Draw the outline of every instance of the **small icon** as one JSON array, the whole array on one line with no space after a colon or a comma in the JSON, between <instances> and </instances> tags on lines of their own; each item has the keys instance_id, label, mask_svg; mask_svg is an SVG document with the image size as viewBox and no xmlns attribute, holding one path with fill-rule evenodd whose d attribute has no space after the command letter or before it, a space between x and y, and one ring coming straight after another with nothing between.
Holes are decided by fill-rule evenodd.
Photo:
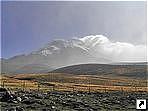
<instances>
[{"instance_id":1,"label":"small icon","mask_svg":"<svg viewBox=\"0 0 148 111\"><path fill-rule=\"evenodd\" d=\"M146 99L137 99L136 102L136 109L146 109Z\"/></svg>"}]
</instances>

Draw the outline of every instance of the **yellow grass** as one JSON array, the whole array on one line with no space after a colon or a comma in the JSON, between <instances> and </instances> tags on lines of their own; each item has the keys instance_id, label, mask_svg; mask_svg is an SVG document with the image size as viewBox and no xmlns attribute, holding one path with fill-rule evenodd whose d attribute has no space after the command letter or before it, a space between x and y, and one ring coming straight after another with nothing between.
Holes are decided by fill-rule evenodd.
<instances>
[{"instance_id":1,"label":"yellow grass","mask_svg":"<svg viewBox=\"0 0 148 111\"><path fill-rule=\"evenodd\" d=\"M60 74L56 74L50 73L52 74L21 74L12 76L1 76L1 81L0 85L3 87L10 88L13 90L23 89L24 90L34 90L49 91L53 90L64 91L100 91L98 92L107 91L148 91L148 89L146 85L147 81L148 80L137 80L125 78L114 78L101 76L83 75L76 75ZM25 77L29 78L33 77L35 79L31 80L18 80L20 79L27 78ZM121 83L125 83L128 85L123 85L119 86L118 84L119 82ZM38 79L42 79L41 78L46 80L47 81L42 81ZM40 83L36 82L39 81ZM50 85L52 86L49 86Z\"/></svg>"}]
</instances>

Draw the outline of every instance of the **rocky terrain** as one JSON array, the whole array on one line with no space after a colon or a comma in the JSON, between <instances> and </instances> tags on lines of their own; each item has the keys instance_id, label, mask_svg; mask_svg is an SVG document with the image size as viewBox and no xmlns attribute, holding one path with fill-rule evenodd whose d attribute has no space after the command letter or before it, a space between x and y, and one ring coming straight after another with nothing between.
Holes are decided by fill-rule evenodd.
<instances>
[{"instance_id":1,"label":"rocky terrain","mask_svg":"<svg viewBox=\"0 0 148 111\"><path fill-rule=\"evenodd\" d=\"M140 98L147 99L148 99L148 93L144 92L123 92L119 91L109 92L89 92L91 93L85 92L63 92L57 91L47 92L27 91L21 91L23 90L12 92L7 89L3 88L0 89L1 111L6 111L54 111L93 111L108 110L112 111L113 110L126 110L135 111L136 103L136 99Z\"/></svg>"}]
</instances>

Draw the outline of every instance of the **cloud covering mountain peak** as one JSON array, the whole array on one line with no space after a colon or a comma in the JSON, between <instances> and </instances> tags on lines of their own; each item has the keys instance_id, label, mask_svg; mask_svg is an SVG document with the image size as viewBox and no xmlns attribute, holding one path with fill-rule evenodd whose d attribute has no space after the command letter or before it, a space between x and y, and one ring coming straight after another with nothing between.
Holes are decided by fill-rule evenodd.
<instances>
[{"instance_id":1,"label":"cloud covering mountain peak","mask_svg":"<svg viewBox=\"0 0 148 111\"><path fill-rule=\"evenodd\" d=\"M90 54L92 57L99 58L106 58L114 62L141 62L146 61L146 45L138 44L140 45L135 45L131 43L121 42L118 41L114 42L107 37L106 37L102 35L89 35L91 36L87 36L79 38L75 38L68 40L54 40L54 41L49 43L44 47L37 51L37 53L41 54L45 56L47 56L52 54L61 53L59 52L64 50L62 49L74 48L78 48L83 50Z\"/></svg>"},{"instance_id":2,"label":"cloud covering mountain peak","mask_svg":"<svg viewBox=\"0 0 148 111\"><path fill-rule=\"evenodd\" d=\"M109 58L116 62L126 61L130 62L145 61L146 61L146 57L147 53L146 54L147 49L146 45L141 45L143 44L137 45L135 45L131 43L121 42L113 42L106 37L102 35L90 35L92 36L88 36L81 38L78 39L82 41L84 46L88 48L89 48L90 53L94 56L97 57L101 56L99 55L106 57L104 58Z\"/></svg>"},{"instance_id":3,"label":"cloud covering mountain peak","mask_svg":"<svg viewBox=\"0 0 148 111\"><path fill-rule=\"evenodd\" d=\"M89 35L91 36L87 36L79 39L80 40L84 42L84 43L88 43L89 42L94 44L98 43L102 43L101 44L109 42L109 39L106 37L102 35Z\"/></svg>"}]
</instances>

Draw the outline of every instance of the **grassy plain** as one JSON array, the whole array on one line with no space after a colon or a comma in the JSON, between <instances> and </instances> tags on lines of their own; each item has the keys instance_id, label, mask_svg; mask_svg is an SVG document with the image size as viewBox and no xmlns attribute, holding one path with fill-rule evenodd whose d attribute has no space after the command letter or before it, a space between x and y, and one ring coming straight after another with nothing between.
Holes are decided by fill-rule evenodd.
<instances>
[{"instance_id":1,"label":"grassy plain","mask_svg":"<svg viewBox=\"0 0 148 111\"><path fill-rule=\"evenodd\" d=\"M120 91L128 91L126 92L135 91L144 91L144 92L148 91L147 84L148 81L143 79L136 79L116 77L103 76L93 75L77 75L58 73L49 73L47 74L26 74L8 75L1 75L1 86L4 87L9 88L12 90L16 90L20 89L25 90L32 90L49 91L53 90L62 91L86 91L93 92Z\"/></svg>"}]
</instances>

